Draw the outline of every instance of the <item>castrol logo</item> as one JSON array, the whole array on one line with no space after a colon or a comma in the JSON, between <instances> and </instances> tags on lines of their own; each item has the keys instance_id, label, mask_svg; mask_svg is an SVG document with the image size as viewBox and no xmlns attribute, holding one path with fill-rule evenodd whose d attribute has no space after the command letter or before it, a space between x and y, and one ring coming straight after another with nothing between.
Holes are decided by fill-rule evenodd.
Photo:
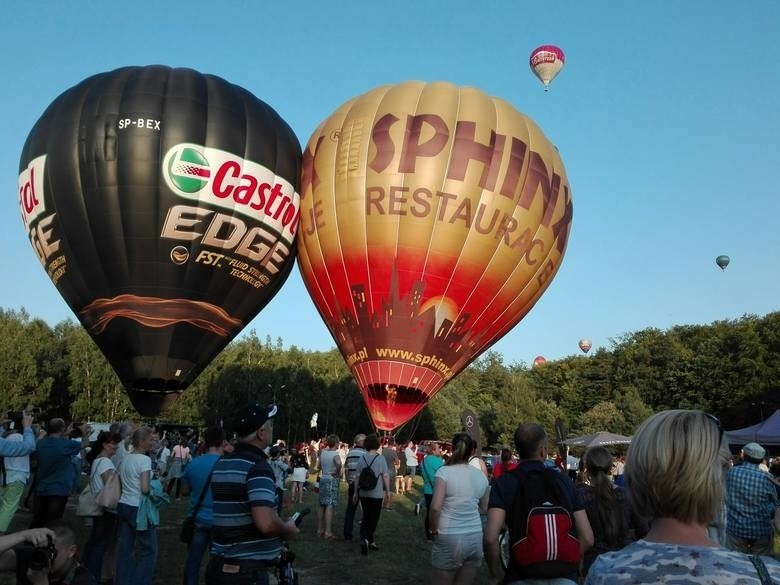
<instances>
[{"instance_id":1,"label":"castrol logo","mask_svg":"<svg viewBox=\"0 0 780 585\"><path fill-rule=\"evenodd\" d=\"M162 168L165 181L170 190L180 197L214 205L254 219L281 233L286 232L294 237L299 219L300 196L294 189L292 184L261 164L244 159L225 151L190 143L182 143L171 148L165 155Z\"/></svg>"},{"instance_id":2,"label":"castrol logo","mask_svg":"<svg viewBox=\"0 0 780 585\"><path fill-rule=\"evenodd\" d=\"M22 219L25 225L25 229L29 231L32 222L45 212L44 179L46 155L42 155L30 161L27 167L19 174L18 179L19 205Z\"/></svg>"}]
</instances>

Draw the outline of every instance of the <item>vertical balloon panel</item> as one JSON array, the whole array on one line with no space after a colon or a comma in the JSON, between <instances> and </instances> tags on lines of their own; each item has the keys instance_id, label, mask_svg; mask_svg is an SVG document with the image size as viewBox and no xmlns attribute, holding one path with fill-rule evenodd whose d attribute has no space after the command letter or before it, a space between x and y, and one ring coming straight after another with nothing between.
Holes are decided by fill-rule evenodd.
<instances>
[{"instance_id":1,"label":"vertical balloon panel","mask_svg":"<svg viewBox=\"0 0 780 585\"><path fill-rule=\"evenodd\" d=\"M301 230L298 240L299 265L305 284L357 381L375 425L381 429L392 429L413 417L440 388L521 319L547 287L562 261L572 217L571 194L559 155L533 122L503 101L471 88L461 88L445 83L408 82L376 89L345 104L314 132L305 151L301 197Z\"/></svg>"},{"instance_id":2,"label":"vertical balloon panel","mask_svg":"<svg viewBox=\"0 0 780 585\"><path fill-rule=\"evenodd\" d=\"M288 276L295 258L294 242L299 216L300 145L291 129L270 107L245 90L219 78L186 69L153 66L124 68L88 78L56 99L37 122L25 143L20 164L19 189L23 221L34 248L53 282L119 375L139 413L153 416L178 396L210 361L269 302Z\"/></svg>"}]
</instances>

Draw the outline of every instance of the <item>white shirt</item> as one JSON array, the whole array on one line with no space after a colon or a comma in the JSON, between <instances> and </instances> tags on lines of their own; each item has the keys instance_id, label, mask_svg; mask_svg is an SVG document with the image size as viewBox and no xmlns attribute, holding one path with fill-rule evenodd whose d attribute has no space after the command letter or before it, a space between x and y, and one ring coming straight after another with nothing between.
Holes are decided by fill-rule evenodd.
<instances>
[{"instance_id":1,"label":"white shirt","mask_svg":"<svg viewBox=\"0 0 780 585\"><path fill-rule=\"evenodd\" d=\"M418 462L415 450L407 446L404 451L407 466L417 466Z\"/></svg>"},{"instance_id":2,"label":"white shirt","mask_svg":"<svg viewBox=\"0 0 780 585\"><path fill-rule=\"evenodd\" d=\"M143 472L147 471L151 471L151 460L147 455L138 453L131 453L125 457L120 468L120 476L122 487L122 493L118 503L139 507L141 493L140 488L140 478Z\"/></svg>"},{"instance_id":3,"label":"white shirt","mask_svg":"<svg viewBox=\"0 0 780 585\"><path fill-rule=\"evenodd\" d=\"M487 479L482 472L467 464L444 465L438 469L435 478L444 480L445 488L445 495L441 510L439 525L439 533L444 534L462 534L482 531L482 526L479 510L479 501L487 492L489 488Z\"/></svg>"},{"instance_id":4,"label":"white shirt","mask_svg":"<svg viewBox=\"0 0 780 585\"><path fill-rule=\"evenodd\" d=\"M116 470L110 458L106 457L97 457L93 462L91 466L90 477L90 485L92 493L96 495L103 489L104 485L102 474L109 470Z\"/></svg>"}]
</instances>

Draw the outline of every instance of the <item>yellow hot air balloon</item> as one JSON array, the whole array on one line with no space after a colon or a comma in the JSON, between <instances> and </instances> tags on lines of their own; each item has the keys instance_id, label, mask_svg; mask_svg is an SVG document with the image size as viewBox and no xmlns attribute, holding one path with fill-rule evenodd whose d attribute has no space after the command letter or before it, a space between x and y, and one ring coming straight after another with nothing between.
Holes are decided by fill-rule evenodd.
<instances>
[{"instance_id":1,"label":"yellow hot air balloon","mask_svg":"<svg viewBox=\"0 0 780 585\"><path fill-rule=\"evenodd\" d=\"M550 283L563 259L572 217L572 196L560 156L535 123L501 99L491 97L476 89L444 83L407 82L375 89L344 104L315 130L304 153L301 192L301 223L298 236L299 267L310 294L357 381L376 427L391 430L413 417L442 386L515 325L528 312Z\"/></svg>"}]
</instances>

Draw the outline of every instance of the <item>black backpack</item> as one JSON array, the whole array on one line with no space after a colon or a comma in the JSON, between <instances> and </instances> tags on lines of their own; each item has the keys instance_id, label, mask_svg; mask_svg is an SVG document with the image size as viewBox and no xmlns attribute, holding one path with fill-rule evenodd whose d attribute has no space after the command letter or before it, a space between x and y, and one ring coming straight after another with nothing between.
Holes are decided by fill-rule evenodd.
<instances>
[{"instance_id":1,"label":"black backpack","mask_svg":"<svg viewBox=\"0 0 780 585\"><path fill-rule=\"evenodd\" d=\"M513 503L510 530L511 553L509 571L512 580L529 579L545 579L569 576L578 572L580 557L580 549L572 514L572 505L557 476L560 472L550 469L534 469L526 473L518 468L512 471L518 478L517 489Z\"/></svg>"},{"instance_id":2,"label":"black backpack","mask_svg":"<svg viewBox=\"0 0 780 585\"><path fill-rule=\"evenodd\" d=\"M372 468L373 463L379 455L377 454L368 465L361 470L358 479L358 489L366 491L372 490L377 486L378 478ZM364 455L364 461L367 461Z\"/></svg>"}]
</instances>

